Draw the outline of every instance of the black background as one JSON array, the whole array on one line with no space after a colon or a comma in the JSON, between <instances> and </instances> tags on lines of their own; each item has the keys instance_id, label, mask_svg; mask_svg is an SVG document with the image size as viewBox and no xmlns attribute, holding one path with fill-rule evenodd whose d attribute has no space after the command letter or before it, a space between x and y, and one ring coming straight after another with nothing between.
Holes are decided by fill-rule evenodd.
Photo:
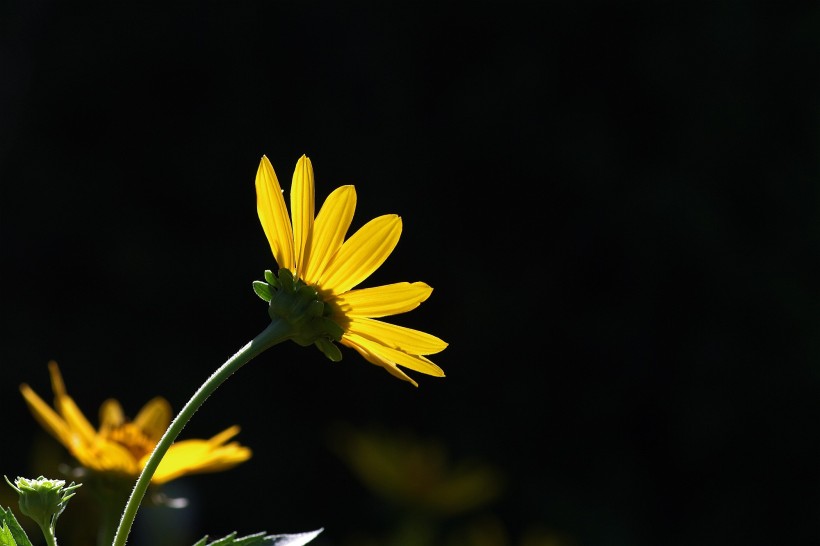
<instances>
[{"instance_id":1,"label":"black background","mask_svg":"<svg viewBox=\"0 0 820 546\"><path fill-rule=\"evenodd\" d=\"M116 396L132 416L152 395L165 395L178 410L215 368L267 325L266 308L250 288L274 264L255 212L254 176L262 153L269 157L286 189L296 161L303 152L313 160L319 201L338 185L353 183L359 196L354 228L379 214L400 213L405 227L396 252L366 284L423 280L436 289L421 307L392 321L436 334L451 345L432 359L448 373L443 380L414 373L420 388L398 381L348 349L338 365L292 343L273 348L236 373L198 412L181 437L207 437L236 422L255 457L232 471L184 478L176 486L193 504L175 515L187 522L185 538L326 528L316 545L352 544L366 534L386 546L401 514L366 487L329 445L336 426L388 430L441 444L453 461L479 460L505 476L504 494L473 512L442 520L443 534L480 518L496 522L505 538L484 537L486 546L530 546L525 537L539 529L548 544L635 546L816 544L820 537L820 290L820 87L817 83L820 13L817 5L760 2L666 3L337 2L255 1L144 4L130 2L4 2L0 24L0 239L2 255L2 473L11 476L56 473L33 464L36 445L57 445L38 430L17 391L23 381L49 399L47 360L58 360L70 392L92 420L105 397ZM69 508L59 524L67 529L83 517Z\"/></svg>"}]
</instances>

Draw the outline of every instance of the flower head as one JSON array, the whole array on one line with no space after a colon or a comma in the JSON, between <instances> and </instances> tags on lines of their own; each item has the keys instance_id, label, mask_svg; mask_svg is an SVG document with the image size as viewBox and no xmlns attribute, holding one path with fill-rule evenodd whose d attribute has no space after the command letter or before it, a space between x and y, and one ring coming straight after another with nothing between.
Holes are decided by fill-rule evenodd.
<instances>
[{"instance_id":1,"label":"flower head","mask_svg":"<svg viewBox=\"0 0 820 546\"><path fill-rule=\"evenodd\" d=\"M313 337L304 341L316 342L320 349L334 360L341 358L331 341L336 341L359 352L370 363L383 367L394 376L418 386L399 366L436 377L444 377L444 371L425 356L443 351L448 344L435 336L416 330L388 323L377 319L410 311L430 296L433 288L422 282L404 282L368 288L354 289L383 264L397 244L402 230L402 218L392 213L369 221L345 241L356 207L356 193L353 185L340 186L329 195L319 211L315 215L314 176L311 160L304 155L298 160L292 181L289 213L275 172L267 157L262 157L256 177L257 211L275 260L280 269L279 280L266 273L266 279L275 289L283 279L288 288L308 292L325 306L317 306L310 329ZM267 287L259 294L271 303L271 313L279 316ZM327 335L315 335L316 328L323 328Z\"/></svg>"},{"instance_id":2,"label":"flower head","mask_svg":"<svg viewBox=\"0 0 820 546\"><path fill-rule=\"evenodd\" d=\"M22 513L36 521L41 528L53 530L57 519L64 510L69 499L74 496L75 490L83 484L72 483L66 488L64 480L47 479L43 476L33 479L17 477L13 484L4 476L8 484L19 493L19 505Z\"/></svg>"},{"instance_id":3,"label":"flower head","mask_svg":"<svg viewBox=\"0 0 820 546\"><path fill-rule=\"evenodd\" d=\"M426 513L450 516L467 512L495 500L503 490L504 480L500 472L489 464L473 459L453 460L443 444L434 440L425 440L418 438L408 431L369 429L358 430L350 427L339 427L335 432L333 447L366 486L383 498L406 508L423 509Z\"/></svg>"},{"instance_id":4,"label":"flower head","mask_svg":"<svg viewBox=\"0 0 820 546\"><path fill-rule=\"evenodd\" d=\"M66 391L57 363L52 361L49 365L54 401L54 409L45 403L27 384L20 385L20 389L35 419L73 455L83 467L102 474L117 475L136 478L159 440L169 425L171 418L170 404L163 397L156 397L147 403L132 421L127 420L119 402L114 399L105 400L100 409L100 427L95 429ZM209 439L191 439L174 443L169 449L152 478L152 483L161 484L188 474L223 471L251 458L251 450L236 442L227 442L239 432L239 426L232 426Z\"/></svg>"}]
</instances>

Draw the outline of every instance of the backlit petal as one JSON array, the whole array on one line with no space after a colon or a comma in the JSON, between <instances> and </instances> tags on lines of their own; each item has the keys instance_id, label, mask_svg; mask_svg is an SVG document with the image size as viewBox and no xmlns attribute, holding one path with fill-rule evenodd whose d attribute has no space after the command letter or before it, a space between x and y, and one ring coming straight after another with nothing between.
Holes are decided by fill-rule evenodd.
<instances>
[{"instance_id":1,"label":"backlit petal","mask_svg":"<svg viewBox=\"0 0 820 546\"><path fill-rule=\"evenodd\" d=\"M369 350L375 344L357 336L343 336L340 343L357 351L369 362L378 366L382 367L392 375L400 379L410 382L413 386L418 387L418 383L398 368L394 362L390 361L379 354ZM361 340L362 344L356 342Z\"/></svg>"},{"instance_id":2,"label":"backlit petal","mask_svg":"<svg viewBox=\"0 0 820 546\"><path fill-rule=\"evenodd\" d=\"M422 356L411 354L385 346L371 340L352 334L345 334L340 342L345 343L347 341L353 343L358 347L366 348L370 354L375 355L383 361L402 366L429 375L439 377L444 377L444 371L428 359Z\"/></svg>"},{"instance_id":3,"label":"backlit petal","mask_svg":"<svg viewBox=\"0 0 820 546\"><path fill-rule=\"evenodd\" d=\"M260 162L256 178L257 208L258 215L272 251L275 261L280 268L286 268L293 271L295 267L293 243L293 234L290 219L278 180L272 166L267 157L263 156Z\"/></svg>"},{"instance_id":4,"label":"backlit petal","mask_svg":"<svg viewBox=\"0 0 820 546\"><path fill-rule=\"evenodd\" d=\"M311 236L313 226L315 201L314 196L314 174L310 159L303 155L298 161L293 176L291 190L291 209L293 225L293 232L295 263L297 277L302 277L307 259L306 252L306 247Z\"/></svg>"},{"instance_id":5,"label":"backlit petal","mask_svg":"<svg viewBox=\"0 0 820 546\"><path fill-rule=\"evenodd\" d=\"M26 384L21 384L20 390L32 414L37 422L49 433L62 444L66 447L70 446L72 434L66 422Z\"/></svg>"},{"instance_id":6,"label":"backlit petal","mask_svg":"<svg viewBox=\"0 0 820 546\"><path fill-rule=\"evenodd\" d=\"M57 411L63 418L73 432L80 435L86 441L90 441L95 437L96 433L94 428L76 404L72 398L68 396L64 384L58 365L55 361L50 361L48 365L52 384L52 388L55 398L54 406Z\"/></svg>"},{"instance_id":7,"label":"backlit petal","mask_svg":"<svg viewBox=\"0 0 820 546\"><path fill-rule=\"evenodd\" d=\"M216 445L223 444L228 440L233 437L237 435L240 431L240 426L234 425L230 427L215 435L208 440L212 445Z\"/></svg>"},{"instance_id":8,"label":"backlit petal","mask_svg":"<svg viewBox=\"0 0 820 546\"><path fill-rule=\"evenodd\" d=\"M156 483L164 483L168 481L188 474L219 471L228 469L249 459L252 454L250 449L235 442L222 445L214 440L224 440L231 437L236 433L233 427L215 436L210 440L185 440L172 445L162 460L153 477L152 481ZM142 466L147 461L147 457L141 462Z\"/></svg>"},{"instance_id":9,"label":"backlit petal","mask_svg":"<svg viewBox=\"0 0 820 546\"><path fill-rule=\"evenodd\" d=\"M414 309L430 296L433 288L422 282L403 282L392 284L349 291L329 299L336 305L342 314L349 317L381 317L399 314Z\"/></svg>"},{"instance_id":10,"label":"backlit petal","mask_svg":"<svg viewBox=\"0 0 820 546\"><path fill-rule=\"evenodd\" d=\"M316 284L330 260L342 245L353 218L357 199L355 188L351 185L336 188L325 201L317 216L314 224L307 264L303 271L302 277L305 282L312 285Z\"/></svg>"},{"instance_id":11,"label":"backlit petal","mask_svg":"<svg viewBox=\"0 0 820 546\"><path fill-rule=\"evenodd\" d=\"M133 422L145 435L155 443L162 437L169 425L171 420L172 410L169 402L164 398L158 396L147 402L137 415Z\"/></svg>"},{"instance_id":12,"label":"backlit petal","mask_svg":"<svg viewBox=\"0 0 820 546\"><path fill-rule=\"evenodd\" d=\"M322 275L318 284L324 293L331 295L340 294L349 290L363 281L377 269L384 262L394 249L399 240L402 228L401 218L393 213L375 218L363 226L346 241L335 255Z\"/></svg>"},{"instance_id":13,"label":"backlit petal","mask_svg":"<svg viewBox=\"0 0 820 546\"><path fill-rule=\"evenodd\" d=\"M121 405L116 399L108 399L101 405L99 418L100 420L100 431L106 431L118 427L126 421L124 413Z\"/></svg>"},{"instance_id":14,"label":"backlit petal","mask_svg":"<svg viewBox=\"0 0 820 546\"><path fill-rule=\"evenodd\" d=\"M372 319L361 317L352 317L349 323L345 329L347 333L358 335L383 345L408 353L419 355L435 354L445 349L449 345L435 336L416 330Z\"/></svg>"}]
</instances>

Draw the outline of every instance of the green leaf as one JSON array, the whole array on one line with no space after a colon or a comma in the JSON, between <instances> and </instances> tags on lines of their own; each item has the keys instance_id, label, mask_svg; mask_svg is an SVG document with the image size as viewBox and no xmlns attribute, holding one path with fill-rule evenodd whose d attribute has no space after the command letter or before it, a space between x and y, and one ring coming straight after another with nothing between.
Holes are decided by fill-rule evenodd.
<instances>
[{"instance_id":1,"label":"green leaf","mask_svg":"<svg viewBox=\"0 0 820 546\"><path fill-rule=\"evenodd\" d=\"M4 521L1 529L0 527L0 546L17 546L16 542L13 537L9 528Z\"/></svg>"},{"instance_id":2,"label":"green leaf","mask_svg":"<svg viewBox=\"0 0 820 546\"><path fill-rule=\"evenodd\" d=\"M231 545L235 543L236 531L226 536L213 542L209 543L209 546L227 546Z\"/></svg>"},{"instance_id":3,"label":"green leaf","mask_svg":"<svg viewBox=\"0 0 820 546\"><path fill-rule=\"evenodd\" d=\"M5 538L0 536L0 545L5 546L32 546L32 545L25 532L16 519L10 508L4 510L0 505L0 521L3 525L3 535L12 537L12 542L4 542Z\"/></svg>"},{"instance_id":4,"label":"green leaf","mask_svg":"<svg viewBox=\"0 0 820 546\"><path fill-rule=\"evenodd\" d=\"M248 546L256 544L262 544L265 542L259 542L264 540L265 532L261 532L255 534L246 536L242 538L234 540L232 544L234 546Z\"/></svg>"},{"instance_id":5,"label":"green leaf","mask_svg":"<svg viewBox=\"0 0 820 546\"><path fill-rule=\"evenodd\" d=\"M265 545L276 546L302 546L310 542L324 530L321 528L314 531L292 534L286 534L272 535L265 538L273 540L270 542L266 542Z\"/></svg>"},{"instance_id":6,"label":"green leaf","mask_svg":"<svg viewBox=\"0 0 820 546\"><path fill-rule=\"evenodd\" d=\"M212 542L207 542L208 536L206 535L192 546L302 546L311 541L322 532L322 528L314 531L292 534L267 535L263 532L250 535L240 538L236 538L236 532L231 533L222 538Z\"/></svg>"}]
</instances>

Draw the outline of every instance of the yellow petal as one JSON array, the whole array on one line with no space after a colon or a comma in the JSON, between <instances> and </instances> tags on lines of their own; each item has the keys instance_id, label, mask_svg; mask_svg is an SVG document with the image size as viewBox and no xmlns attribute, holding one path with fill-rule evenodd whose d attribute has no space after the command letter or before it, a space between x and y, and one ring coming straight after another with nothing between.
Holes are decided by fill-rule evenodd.
<instances>
[{"instance_id":1,"label":"yellow petal","mask_svg":"<svg viewBox=\"0 0 820 546\"><path fill-rule=\"evenodd\" d=\"M306 248L313 229L315 200L314 195L314 175L311 161L303 154L298 161L292 178L291 195L291 209L293 225L293 233L296 275L301 278L307 261Z\"/></svg>"},{"instance_id":2,"label":"yellow petal","mask_svg":"<svg viewBox=\"0 0 820 546\"><path fill-rule=\"evenodd\" d=\"M224 444L228 440L233 437L237 435L240 431L240 427L236 425L233 425L207 440L213 445Z\"/></svg>"},{"instance_id":3,"label":"yellow petal","mask_svg":"<svg viewBox=\"0 0 820 546\"><path fill-rule=\"evenodd\" d=\"M164 433L170 424L172 411L169 402L164 398L158 396L147 402L137 415L133 422L146 436L156 444Z\"/></svg>"},{"instance_id":4,"label":"yellow petal","mask_svg":"<svg viewBox=\"0 0 820 546\"><path fill-rule=\"evenodd\" d=\"M396 365L398 365L429 375L439 377L444 377L445 375L442 369L423 356L408 353L385 346L371 340L352 334L344 334L341 341L343 344L347 341L354 343L357 347L366 348L370 354L375 355L383 361Z\"/></svg>"},{"instance_id":5,"label":"yellow petal","mask_svg":"<svg viewBox=\"0 0 820 546\"><path fill-rule=\"evenodd\" d=\"M348 317L381 317L399 314L409 311L417 307L430 296L433 288L422 282L402 282L382 286L348 291L330 299L338 307L342 314Z\"/></svg>"},{"instance_id":6,"label":"yellow petal","mask_svg":"<svg viewBox=\"0 0 820 546\"><path fill-rule=\"evenodd\" d=\"M21 384L20 390L32 414L37 422L50 434L67 448L71 443L71 438L72 434L66 422L26 384Z\"/></svg>"},{"instance_id":7,"label":"yellow petal","mask_svg":"<svg viewBox=\"0 0 820 546\"><path fill-rule=\"evenodd\" d=\"M63 418L73 432L80 435L84 441L91 442L96 435L96 430L88 420L73 400L67 394L59 368L55 361L50 361L48 366L51 378L52 387L55 397L54 407Z\"/></svg>"},{"instance_id":8,"label":"yellow petal","mask_svg":"<svg viewBox=\"0 0 820 546\"><path fill-rule=\"evenodd\" d=\"M354 215L357 198L354 186L348 185L337 188L329 195L316 217L310 242L307 263L303 271L302 277L305 282L312 285L316 284L324 271L328 263L342 245Z\"/></svg>"},{"instance_id":9,"label":"yellow petal","mask_svg":"<svg viewBox=\"0 0 820 546\"><path fill-rule=\"evenodd\" d=\"M318 284L323 291L330 295L336 295L347 291L359 284L377 269L384 262L394 249L399 240L402 228L401 218L394 214L377 217L367 223L355 233L343 244L322 275Z\"/></svg>"},{"instance_id":10,"label":"yellow petal","mask_svg":"<svg viewBox=\"0 0 820 546\"><path fill-rule=\"evenodd\" d=\"M369 362L378 366L382 367L392 375L400 379L410 382L413 386L418 387L418 383L407 375L397 367L395 363L372 351L370 349L374 344L357 336L352 336L344 335L339 342L357 351ZM358 343L360 340L362 344Z\"/></svg>"},{"instance_id":11,"label":"yellow petal","mask_svg":"<svg viewBox=\"0 0 820 546\"><path fill-rule=\"evenodd\" d=\"M279 268L286 268L293 271L295 266L293 244L293 234L289 216L278 180L272 166L267 157L263 156L260 162L256 178L257 210L259 218L271 248L275 260Z\"/></svg>"},{"instance_id":12,"label":"yellow petal","mask_svg":"<svg viewBox=\"0 0 820 546\"><path fill-rule=\"evenodd\" d=\"M235 430L229 429L209 440L202 440L198 439L186 440L173 444L166 453L152 479L156 483L164 483L188 474L210 472L215 472L228 469L249 459L252 454L250 449L235 442L223 445L215 444L214 439L225 439L233 436ZM147 455L140 464L144 465L147 460Z\"/></svg>"},{"instance_id":13,"label":"yellow petal","mask_svg":"<svg viewBox=\"0 0 820 546\"><path fill-rule=\"evenodd\" d=\"M100 420L100 432L104 434L108 431L122 425L125 421L125 416L122 408L119 402L114 399L106 399L101 406L99 418Z\"/></svg>"},{"instance_id":14,"label":"yellow petal","mask_svg":"<svg viewBox=\"0 0 820 546\"><path fill-rule=\"evenodd\" d=\"M361 317L352 317L345 329L347 333L359 335L377 343L408 353L419 355L435 354L445 349L449 344L439 338L430 334L416 330L372 319Z\"/></svg>"}]
</instances>

